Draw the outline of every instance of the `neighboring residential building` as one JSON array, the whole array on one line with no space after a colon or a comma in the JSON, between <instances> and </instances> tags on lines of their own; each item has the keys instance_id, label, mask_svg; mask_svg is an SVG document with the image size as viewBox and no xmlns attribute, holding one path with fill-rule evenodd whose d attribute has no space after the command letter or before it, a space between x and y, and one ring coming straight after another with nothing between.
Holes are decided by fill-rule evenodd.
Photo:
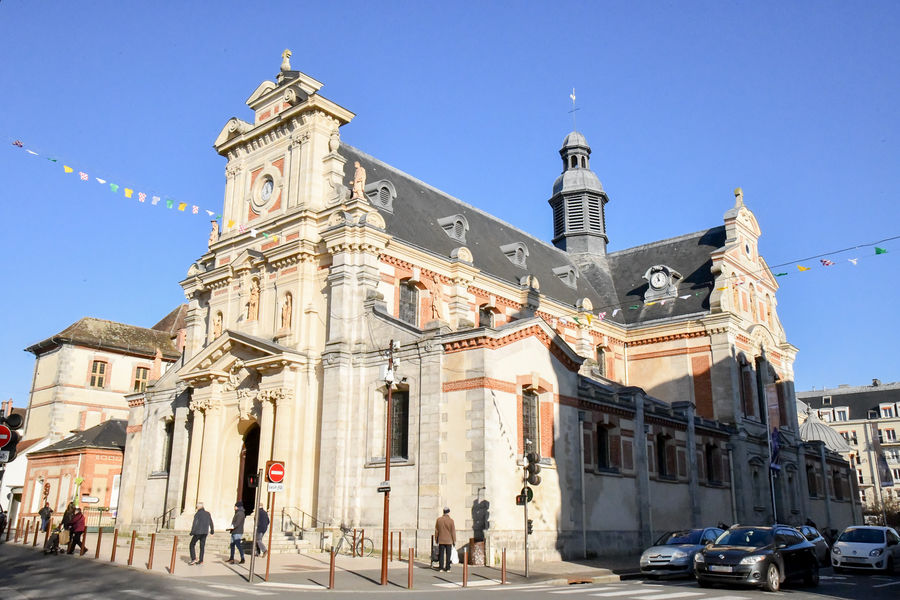
<instances>
[{"instance_id":1,"label":"neighboring residential building","mask_svg":"<svg viewBox=\"0 0 900 600\"><path fill-rule=\"evenodd\" d=\"M83 318L56 334L27 348L36 358L32 385L18 457L11 464L3 483L10 488L12 509L23 501L25 515L33 508L29 503L34 494L27 494L38 482L26 479L29 469L26 465L29 454L43 450L75 433L81 432L112 419L127 419L129 408L124 396L144 389L180 359L187 305L180 305L150 329L89 317ZM69 491L54 488L61 480L50 478L50 497L64 497Z\"/></svg>"},{"instance_id":2,"label":"neighboring residential building","mask_svg":"<svg viewBox=\"0 0 900 600\"><path fill-rule=\"evenodd\" d=\"M842 437L848 447L840 452L854 470L861 502L870 510L879 510L881 497L885 503L900 501L900 382L884 384L877 379L869 386L840 386L836 388L798 392L797 398L808 407L809 412ZM875 456L875 441L880 443L894 486L882 488Z\"/></svg>"},{"instance_id":3,"label":"neighboring residential building","mask_svg":"<svg viewBox=\"0 0 900 600\"><path fill-rule=\"evenodd\" d=\"M0 483L0 509L7 513L10 520L15 520L21 501L19 486L24 479L25 469L27 461L24 457L27 453L41 446L32 443L25 443L20 441L17 447L17 458L11 462L0 466L2 473L2 483ZM0 402L0 415L8 416L14 413L21 415L24 419L26 411L21 408L13 408L13 400ZM18 482L14 484L10 482Z\"/></svg>"},{"instance_id":4,"label":"neighboring residential building","mask_svg":"<svg viewBox=\"0 0 900 600\"><path fill-rule=\"evenodd\" d=\"M22 515L26 517L36 516L41 507L48 502L58 518L70 502L77 499L79 505L87 509L103 508L115 512L118 503L125 439L126 420L111 419L29 454L26 478L27 483L23 505ZM82 498L89 499L84 504Z\"/></svg>"},{"instance_id":5,"label":"neighboring residential building","mask_svg":"<svg viewBox=\"0 0 900 600\"><path fill-rule=\"evenodd\" d=\"M442 507L451 506L462 538L485 539L490 557L522 545L522 509L513 501L522 488L522 460L528 449L540 453L543 479L529 508L534 556L549 558L638 550L664 529L728 522L765 523L775 519L769 481L769 435L776 426L780 465L774 493L779 522L802 523L823 500L807 495L806 458L817 454L799 439L793 385L794 349L776 314L777 281L758 252L760 227L737 189L720 224L687 235L607 254L606 194L590 163L591 147L578 131L567 135L560 151L563 173L547 186L555 238L548 244L342 142L339 129L355 115L319 94L322 83L288 67L250 95L253 120L230 119L214 144L227 161L222 233L215 224L207 252L191 265L182 286L188 298L184 363L141 392L129 395L129 420L118 527L149 530L161 520L175 531L189 528L196 501L203 501L221 527L229 522L234 501L254 498L247 478L272 458L286 461L285 491L277 493L277 509L326 533L344 523L380 538L386 441L391 439L391 527L425 548ZM387 349L395 342L391 423L385 423ZM830 526L841 527L854 521L849 497L833 502ZM836 477L849 487L848 468Z\"/></svg>"}]
</instances>

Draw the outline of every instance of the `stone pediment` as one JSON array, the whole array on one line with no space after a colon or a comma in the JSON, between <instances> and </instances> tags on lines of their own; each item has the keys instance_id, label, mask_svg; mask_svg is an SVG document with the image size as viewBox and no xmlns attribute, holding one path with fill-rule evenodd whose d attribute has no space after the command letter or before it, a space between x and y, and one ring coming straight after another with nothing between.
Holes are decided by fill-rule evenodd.
<instances>
[{"instance_id":1,"label":"stone pediment","mask_svg":"<svg viewBox=\"0 0 900 600\"><path fill-rule=\"evenodd\" d=\"M227 329L221 336L191 359L179 370L178 379L192 386L204 386L215 381L233 389L240 386L240 381L249 375L256 375L294 365L298 366L306 364L306 356L288 347L260 338Z\"/></svg>"},{"instance_id":2,"label":"stone pediment","mask_svg":"<svg viewBox=\"0 0 900 600\"><path fill-rule=\"evenodd\" d=\"M277 85L274 81L266 80L261 83L246 101L246 105L253 107L258 100L270 92L276 89Z\"/></svg>"},{"instance_id":3,"label":"stone pediment","mask_svg":"<svg viewBox=\"0 0 900 600\"><path fill-rule=\"evenodd\" d=\"M231 139L240 135L250 130L253 126L249 123L238 118L234 117L227 122L214 142L214 147L217 148Z\"/></svg>"}]
</instances>

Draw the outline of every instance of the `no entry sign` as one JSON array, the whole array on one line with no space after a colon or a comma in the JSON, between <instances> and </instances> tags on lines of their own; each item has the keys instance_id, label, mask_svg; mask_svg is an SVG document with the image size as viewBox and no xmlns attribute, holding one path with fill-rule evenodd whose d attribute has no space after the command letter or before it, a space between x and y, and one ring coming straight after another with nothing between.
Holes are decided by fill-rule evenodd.
<instances>
[{"instance_id":1,"label":"no entry sign","mask_svg":"<svg viewBox=\"0 0 900 600\"><path fill-rule=\"evenodd\" d=\"M266 476L268 481L272 483L281 483L284 481L285 473L284 461L268 461L266 464Z\"/></svg>"},{"instance_id":2,"label":"no entry sign","mask_svg":"<svg viewBox=\"0 0 900 600\"><path fill-rule=\"evenodd\" d=\"M10 442L12 435L11 431L8 427L4 425L0 425L0 448L4 447L8 443Z\"/></svg>"}]
</instances>

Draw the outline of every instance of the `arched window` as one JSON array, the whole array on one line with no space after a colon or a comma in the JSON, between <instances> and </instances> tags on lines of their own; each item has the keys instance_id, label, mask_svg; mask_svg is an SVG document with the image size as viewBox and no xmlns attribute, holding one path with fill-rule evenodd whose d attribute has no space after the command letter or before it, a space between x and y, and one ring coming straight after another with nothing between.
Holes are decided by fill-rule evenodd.
<instances>
[{"instance_id":1,"label":"arched window","mask_svg":"<svg viewBox=\"0 0 900 600\"><path fill-rule=\"evenodd\" d=\"M609 430L600 423L597 428L597 467L603 469L608 469L612 466L610 458L610 441Z\"/></svg>"},{"instance_id":2,"label":"arched window","mask_svg":"<svg viewBox=\"0 0 900 600\"><path fill-rule=\"evenodd\" d=\"M398 316L400 320L414 326L418 326L418 290L414 284L408 280L401 282L399 288L399 312Z\"/></svg>"},{"instance_id":3,"label":"arched window","mask_svg":"<svg viewBox=\"0 0 900 600\"><path fill-rule=\"evenodd\" d=\"M656 450L657 472L659 477L670 478L674 478L674 466L670 465L668 460L669 456L669 442L670 438L666 435L661 433L655 437L656 445Z\"/></svg>"},{"instance_id":4,"label":"arched window","mask_svg":"<svg viewBox=\"0 0 900 600\"><path fill-rule=\"evenodd\" d=\"M718 448L713 444L707 444L705 447L705 464L707 477L707 481L711 483L717 483L721 482L719 454Z\"/></svg>"},{"instance_id":5,"label":"arched window","mask_svg":"<svg viewBox=\"0 0 900 600\"><path fill-rule=\"evenodd\" d=\"M527 453L532 451L540 453L541 446L540 435L539 412L539 396L533 389L523 389L522 394L522 424L523 444L524 452Z\"/></svg>"}]
</instances>

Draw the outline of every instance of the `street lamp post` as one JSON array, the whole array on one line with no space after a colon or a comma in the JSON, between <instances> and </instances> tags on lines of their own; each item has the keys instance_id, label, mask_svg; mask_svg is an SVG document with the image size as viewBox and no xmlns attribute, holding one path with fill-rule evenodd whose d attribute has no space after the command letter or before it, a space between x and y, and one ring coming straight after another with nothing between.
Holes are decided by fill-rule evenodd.
<instances>
[{"instance_id":1,"label":"street lamp post","mask_svg":"<svg viewBox=\"0 0 900 600\"><path fill-rule=\"evenodd\" d=\"M394 362L393 358L394 348L394 340L391 339L388 356L388 365L384 380L387 386L387 402L385 435L386 439L385 446L385 468L384 481L387 488L384 492L384 504L381 567L381 585L388 585L388 579L389 528L390 480L390 466L392 451L392 390L394 379Z\"/></svg>"}]
</instances>

